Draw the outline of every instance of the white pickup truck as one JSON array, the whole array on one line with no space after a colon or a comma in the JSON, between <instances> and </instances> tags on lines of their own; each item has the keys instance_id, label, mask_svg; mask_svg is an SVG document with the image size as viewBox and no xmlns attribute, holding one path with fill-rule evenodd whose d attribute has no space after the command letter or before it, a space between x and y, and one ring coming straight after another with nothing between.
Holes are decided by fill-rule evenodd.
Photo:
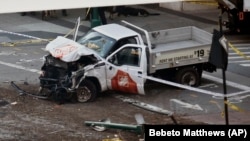
<instances>
[{"instance_id":1,"label":"white pickup truck","mask_svg":"<svg viewBox=\"0 0 250 141\"><path fill-rule=\"evenodd\" d=\"M210 72L216 71L216 68L208 62L212 40L212 34L193 26L183 27L149 32L139 27L122 20L122 24L110 24L94 27L82 37L75 41L63 37L59 37L48 44L45 49L50 53L44 57L44 64L42 67L42 72L40 77L40 94L46 95L45 92L54 95L64 97L62 98L76 96L78 101L83 102L92 101L96 98L97 94L109 90L113 90L139 94L145 94L144 87L146 80L143 76L153 76L191 86L199 86L203 70Z\"/></svg>"}]
</instances>

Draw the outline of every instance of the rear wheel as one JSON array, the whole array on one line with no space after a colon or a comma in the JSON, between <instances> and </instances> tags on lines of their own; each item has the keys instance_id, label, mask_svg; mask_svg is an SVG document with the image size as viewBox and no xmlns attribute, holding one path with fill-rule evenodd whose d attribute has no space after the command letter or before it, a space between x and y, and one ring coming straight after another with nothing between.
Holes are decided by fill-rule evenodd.
<instances>
[{"instance_id":1,"label":"rear wheel","mask_svg":"<svg viewBox=\"0 0 250 141\"><path fill-rule=\"evenodd\" d=\"M77 87L76 93L77 97L77 101L82 103L86 102L90 102L95 100L97 96L97 88L95 84L91 81L89 80L84 80L79 87L78 89Z\"/></svg>"},{"instance_id":2,"label":"rear wheel","mask_svg":"<svg viewBox=\"0 0 250 141\"><path fill-rule=\"evenodd\" d=\"M179 70L178 71L176 74L176 82L184 85L193 86L198 86L200 83L200 79L201 79L199 74L195 68L191 67L186 67L188 68L183 68Z\"/></svg>"}]
</instances>

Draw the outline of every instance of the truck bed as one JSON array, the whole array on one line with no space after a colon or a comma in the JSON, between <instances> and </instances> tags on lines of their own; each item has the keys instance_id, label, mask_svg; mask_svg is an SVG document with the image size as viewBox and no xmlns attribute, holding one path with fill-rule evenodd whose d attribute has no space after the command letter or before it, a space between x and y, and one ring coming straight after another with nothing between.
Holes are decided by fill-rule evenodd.
<instances>
[{"instance_id":1,"label":"truck bed","mask_svg":"<svg viewBox=\"0 0 250 141\"><path fill-rule=\"evenodd\" d=\"M154 52L166 50L179 49L184 48L197 46L204 45L210 45L212 41L212 34L193 26L186 26L188 27L183 27L171 29L162 30L158 31L149 32L149 37L154 50Z\"/></svg>"},{"instance_id":2,"label":"truck bed","mask_svg":"<svg viewBox=\"0 0 250 141\"><path fill-rule=\"evenodd\" d=\"M176 67L192 64L207 62L208 60L210 50L212 41L212 34L208 32L193 26L186 26L188 27L183 27L171 29L149 32L149 36L151 44L151 51L150 60L151 68L151 72L159 69L163 69L167 68Z\"/></svg>"},{"instance_id":3,"label":"truck bed","mask_svg":"<svg viewBox=\"0 0 250 141\"><path fill-rule=\"evenodd\" d=\"M153 73L157 70L178 67L189 65L194 65L208 62L212 41L212 34L204 30L198 28L194 26L190 26L168 29L161 30L155 31L148 31L137 26L131 24L125 21L122 22L126 25L125 26L135 31L141 35L143 41L148 48L149 52L148 59L148 73Z\"/></svg>"},{"instance_id":4,"label":"truck bed","mask_svg":"<svg viewBox=\"0 0 250 141\"><path fill-rule=\"evenodd\" d=\"M203 45L201 43L194 40L186 40L184 41L172 42L165 44L167 43L163 44L159 44L155 45L155 46L152 50L153 54L154 53L165 51L169 51L179 49L183 49L191 47Z\"/></svg>"}]
</instances>

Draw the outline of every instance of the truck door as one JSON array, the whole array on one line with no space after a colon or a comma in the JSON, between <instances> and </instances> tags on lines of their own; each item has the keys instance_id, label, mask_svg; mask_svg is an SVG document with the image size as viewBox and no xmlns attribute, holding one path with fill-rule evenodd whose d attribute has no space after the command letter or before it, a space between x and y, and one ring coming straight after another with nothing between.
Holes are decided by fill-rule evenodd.
<instances>
[{"instance_id":1,"label":"truck door","mask_svg":"<svg viewBox=\"0 0 250 141\"><path fill-rule=\"evenodd\" d=\"M109 62L106 66L107 82L108 88L112 90L122 91L125 92L137 94L145 94L144 89L144 85L145 79L140 75L145 75L146 73L146 58L145 47L140 47L142 46L131 44L129 44L122 47L113 53L108 57L107 56L107 61Z\"/></svg>"}]
</instances>

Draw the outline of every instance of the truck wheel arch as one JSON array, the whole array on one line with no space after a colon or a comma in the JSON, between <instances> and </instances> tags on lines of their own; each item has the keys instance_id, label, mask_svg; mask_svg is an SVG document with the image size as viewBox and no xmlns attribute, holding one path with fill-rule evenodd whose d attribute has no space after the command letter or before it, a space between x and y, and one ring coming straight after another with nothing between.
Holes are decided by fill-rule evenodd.
<instances>
[{"instance_id":1,"label":"truck wheel arch","mask_svg":"<svg viewBox=\"0 0 250 141\"><path fill-rule=\"evenodd\" d=\"M99 88L97 87L99 87L98 83L95 82L94 78L86 78L86 79L82 81L80 85L77 89L76 91L77 101L83 103L87 102L91 102L95 100L99 92Z\"/></svg>"},{"instance_id":2,"label":"truck wheel arch","mask_svg":"<svg viewBox=\"0 0 250 141\"><path fill-rule=\"evenodd\" d=\"M183 67L177 70L177 72L175 76L175 80L176 82L184 85L195 86L195 87L199 85L200 85L201 79L201 74L199 74L198 69L195 67L190 66L188 67Z\"/></svg>"}]
</instances>

